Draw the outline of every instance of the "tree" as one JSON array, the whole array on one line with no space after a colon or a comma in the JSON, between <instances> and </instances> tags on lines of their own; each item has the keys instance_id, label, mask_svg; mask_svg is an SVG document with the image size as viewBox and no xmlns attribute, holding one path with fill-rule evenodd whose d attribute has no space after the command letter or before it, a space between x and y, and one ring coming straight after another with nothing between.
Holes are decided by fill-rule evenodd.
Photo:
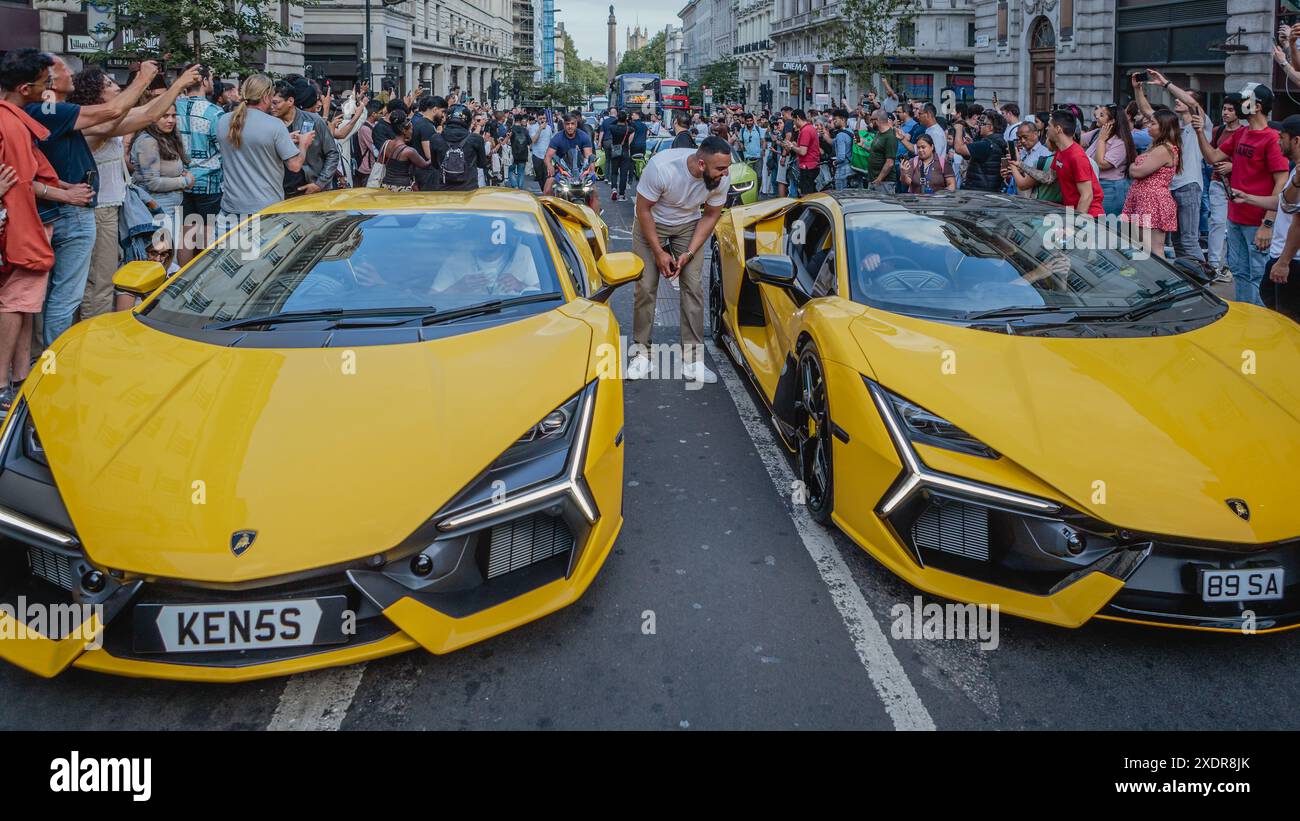
<instances>
[{"instance_id":1,"label":"tree","mask_svg":"<svg viewBox=\"0 0 1300 821\"><path fill-rule=\"evenodd\" d=\"M651 73L663 76L665 72L666 60L666 37L664 31L658 31L643 48L626 51L618 65L616 74L633 73Z\"/></svg>"},{"instance_id":2,"label":"tree","mask_svg":"<svg viewBox=\"0 0 1300 821\"><path fill-rule=\"evenodd\" d=\"M279 5L275 0L240 0L237 4L225 0L116 0L116 23L119 30L130 29L136 37L130 41L94 55L97 61L112 59L130 61L162 58L173 65L201 62L211 68L217 77L245 76L264 50L282 45L290 36L289 30L280 24ZM303 6L307 0L284 0L292 5ZM149 40L158 38L158 47L151 47Z\"/></svg>"},{"instance_id":3,"label":"tree","mask_svg":"<svg viewBox=\"0 0 1300 821\"><path fill-rule=\"evenodd\" d=\"M689 94L693 105L702 105L703 95L703 88L707 86L712 91L714 104L739 103L740 92L738 60L732 59L725 59L703 66L697 73L690 87Z\"/></svg>"},{"instance_id":4,"label":"tree","mask_svg":"<svg viewBox=\"0 0 1300 821\"><path fill-rule=\"evenodd\" d=\"M579 88L584 97L597 93L605 93L607 85L605 64L579 58L571 36L565 31L563 40L566 80Z\"/></svg>"},{"instance_id":5,"label":"tree","mask_svg":"<svg viewBox=\"0 0 1300 821\"><path fill-rule=\"evenodd\" d=\"M914 46L903 43L899 32L910 32L914 43L915 13L919 7L919 0L841 0L838 17L832 19L822 32L823 54L848 71L861 87L870 87L874 73L882 71L886 66L886 57L911 52Z\"/></svg>"}]
</instances>

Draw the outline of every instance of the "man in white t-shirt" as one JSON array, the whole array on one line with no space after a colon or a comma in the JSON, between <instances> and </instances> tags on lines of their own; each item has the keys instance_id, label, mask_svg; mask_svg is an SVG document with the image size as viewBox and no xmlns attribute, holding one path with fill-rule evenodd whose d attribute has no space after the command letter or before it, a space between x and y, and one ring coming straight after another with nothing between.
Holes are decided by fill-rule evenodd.
<instances>
[{"instance_id":1,"label":"man in white t-shirt","mask_svg":"<svg viewBox=\"0 0 1300 821\"><path fill-rule=\"evenodd\" d=\"M637 184L636 210L631 247L644 263L644 270L636 285L634 301L634 355L627 371L627 379L641 379L651 374L651 360L648 354L652 335L660 274L670 279L680 276L680 322L684 364L683 375L688 381L715 382L717 377L703 363L703 290L701 281L702 253L721 214L730 187L731 147L722 139L710 135L698 149L683 148L659 151L646 165Z\"/></svg>"}]
</instances>

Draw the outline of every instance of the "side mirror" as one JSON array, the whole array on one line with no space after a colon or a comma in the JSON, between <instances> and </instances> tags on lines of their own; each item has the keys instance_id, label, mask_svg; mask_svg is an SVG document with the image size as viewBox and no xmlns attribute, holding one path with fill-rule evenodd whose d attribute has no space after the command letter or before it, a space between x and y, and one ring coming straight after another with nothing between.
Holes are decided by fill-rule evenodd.
<instances>
[{"instance_id":1,"label":"side mirror","mask_svg":"<svg viewBox=\"0 0 1300 821\"><path fill-rule=\"evenodd\" d=\"M597 261L597 269L604 285L590 297L593 301L606 302L618 286L634 281L640 277L644 268L642 260L634 252L607 252Z\"/></svg>"},{"instance_id":2,"label":"side mirror","mask_svg":"<svg viewBox=\"0 0 1300 821\"><path fill-rule=\"evenodd\" d=\"M114 287L118 290L143 298L157 290L167 280L167 272L161 263L153 261L131 261L120 267L112 279Z\"/></svg>"},{"instance_id":3,"label":"side mirror","mask_svg":"<svg viewBox=\"0 0 1300 821\"><path fill-rule=\"evenodd\" d=\"M1213 282L1215 275L1214 271L1209 267L1207 263L1189 258L1184 257L1173 260L1172 265L1201 285L1207 285Z\"/></svg>"},{"instance_id":4,"label":"side mirror","mask_svg":"<svg viewBox=\"0 0 1300 821\"><path fill-rule=\"evenodd\" d=\"M748 277L755 282L782 288L787 288L794 285L796 276L795 266L791 258L785 255L761 255L747 259L745 267Z\"/></svg>"},{"instance_id":5,"label":"side mirror","mask_svg":"<svg viewBox=\"0 0 1300 821\"><path fill-rule=\"evenodd\" d=\"M636 280L641 276L644 266L643 262L634 252L610 252L603 255L597 263L597 268L602 280L607 287L613 288Z\"/></svg>"}]
</instances>

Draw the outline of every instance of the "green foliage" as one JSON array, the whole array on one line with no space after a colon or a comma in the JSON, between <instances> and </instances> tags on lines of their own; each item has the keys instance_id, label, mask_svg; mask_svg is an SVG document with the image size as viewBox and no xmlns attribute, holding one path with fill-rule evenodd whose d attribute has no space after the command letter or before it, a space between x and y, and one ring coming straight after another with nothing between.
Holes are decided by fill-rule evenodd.
<instances>
[{"instance_id":1,"label":"green foliage","mask_svg":"<svg viewBox=\"0 0 1300 821\"><path fill-rule=\"evenodd\" d=\"M885 67L885 57L911 52L914 47L901 45L899 39L899 26L914 26L919 0L840 0L838 17L830 22L822 31L823 56L827 57L846 70L863 86L869 86L873 73L882 71Z\"/></svg>"},{"instance_id":2,"label":"green foliage","mask_svg":"<svg viewBox=\"0 0 1300 821\"><path fill-rule=\"evenodd\" d=\"M170 65L181 65L199 61L212 68L217 77L245 76L263 50L279 46L289 39L289 30L280 24L279 4L273 0L241 0L237 4L222 0L116 0L118 29L131 29L137 37L131 43L101 52L94 57L98 62L110 58L129 61L163 58ZM157 36L160 46L155 49L147 47L148 39ZM310 0L287 0L292 6L303 6Z\"/></svg>"},{"instance_id":3,"label":"green foliage","mask_svg":"<svg viewBox=\"0 0 1300 821\"><path fill-rule=\"evenodd\" d=\"M566 81L577 88L584 98L594 94L606 93L607 88L606 65L592 60L584 60L579 57L571 37L566 31L563 38Z\"/></svg>"},{"instance_id":4,"label":"green foliage","mask_svg":"<svg viewBox=\"0 0 1300 821\"><path fill-rule=\"evenodd\" d=\"M740 102L739 63L734 59L724 59L704 66L696 72L688 92L692 105L703 105L703 89L706 85L712 91L714 105Z\"/></svg>"}]
</instances>

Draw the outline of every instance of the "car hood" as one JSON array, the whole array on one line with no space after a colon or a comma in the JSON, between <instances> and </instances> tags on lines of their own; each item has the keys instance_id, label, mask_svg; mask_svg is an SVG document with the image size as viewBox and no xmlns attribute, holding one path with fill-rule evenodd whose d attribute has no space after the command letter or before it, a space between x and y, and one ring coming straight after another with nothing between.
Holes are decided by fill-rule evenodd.
<instances>
[{"instance_id":1,"label":"car hood","mask_svg":"<svg viewBox=\"0 0 1300 821\"><path fill-rule=\"evenodd\" d=\"M1300 326L1265 309L1233 303L1223 318L1195 331L1172 336L1120 339L1073 339L1009 336L869 310L851 329L880 384L953 422L1054 487L1070 504L1116 526L1144 532L1208 540L1259 543L1300 536L1300 509L1295 502L1295 471L1300 462ZM1236 516L1225 502L1230 498L1245 499L1252 513L1248 522Z\"/></svg>"},{"instance_id":2,"label":"car hood","mask_svg":"<svg viewBox=\"0 0 1300 821\"><path fill-rule=\"evenodd\" d=\"M124 312L77 325L27 399L54 477L82 544L98 565L154 576L217 582L238 582L355 560L391 548L407 537L531 426L581 388L587 375L591 332L587 325L557 310L428 342L341 348L263 349L221 347L161 333ZM258 532L253 547L237 558L231 551L232 534L243 529Z\"/></svg>"}]
</instances>

